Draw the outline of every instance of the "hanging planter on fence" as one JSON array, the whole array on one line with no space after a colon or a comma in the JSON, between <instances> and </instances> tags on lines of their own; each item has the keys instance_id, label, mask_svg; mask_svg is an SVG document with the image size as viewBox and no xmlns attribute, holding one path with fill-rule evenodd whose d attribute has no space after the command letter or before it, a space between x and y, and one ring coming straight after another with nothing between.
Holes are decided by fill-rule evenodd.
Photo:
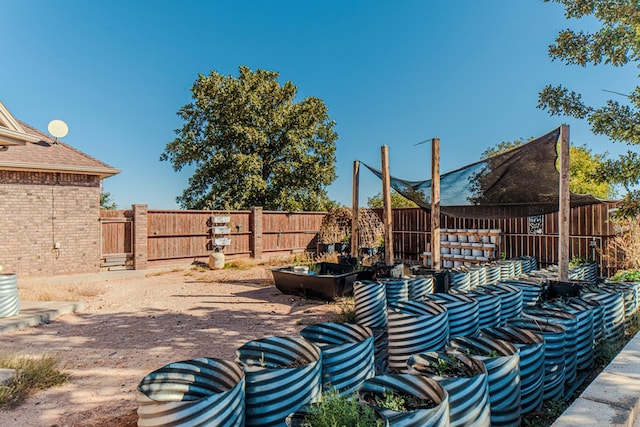
<instances>
[{"instance_id":1,"label":"hanging planter on fence","mask_svg":"<svg viewBox=\"0 0 640 427\"><path fill-rule=\"evenodd\" d=\"M388 421L390 426L409 427L419 426L424 427L444 427L449 425L449 409L448 394L444 388L436 381L425 377L406 374L390 374L374 377L365 381L358 393L361 400L373 406ZM404 410L386 408L379 402L387 400L387 396L392 396L388 399L397 402L399 397L406 396ZM408 407L410 401L424 402L425 407Z\"/></svg>"},{"instance_id":2,"label":"hanging planter on fence","mask_svg":"<svg viewBox=\"0 0 640 427\"><path fill-rule=\"evenodd\" d=\"M317 400L321 393L321 352L319 348L303 338L271 336L263 339L248 342L236 350L237 358L245 372L246 380L245 394L246 398L246 426L282 426L287 416L297 410L303 405Z\"/></svg>"},{"instance_id":3,"label":"hanging planter on fence","mask_svg":"<svg viewBox=\"0 0 640 427\"><path fill-rule=\"evenodd\" d=\"M540 335L544 338L544 361L545 367L543 393L543 400L560 400L564 399L564 380L565 340L566 330L564 326L547 322L541 323L533 319L523 318L515 318L507 321L507 326L512 326L528 330Z\"/></svg>"},{"instance_id":4,"label":"hanging planter on fence","mask_svg":"<svg viewBox=\"0 0 640 427\"><path fill-rule=\"evenodd\" d=\"M457 337L452 339L447 347L447 351L468 352L471 358L479 360L485 364L488 374L488 381L491 418L491 426L495 427L502 426L520 426L520 388L519 355L514 345L506 341L484 337Z\"/></svg>"},{"instance_id":5,"label":"hanging planter on fence","mask_svg":"<svg viewBox=\"0 0 640 427\"><path fill-rule=\"evenodd\" d=\"M181 426L210 425L230 427L243 426L245 414L245 377L241 368L235 362L208 358L199 358L169 364L145 376L138 385L138 426Z\"/></svg>"},{"instance_id":6,"label":"hanging planter on fence","mask_svg":"<svg viewBox=\"0 0 640 427\"><path fill-rule=\"evenodd\" d=\"M432 301L426 301L420 302L408 301L397 304L388 314L388 364L390 369L403 371L407 369L406 362L410 356L417 353L443 350L449 338L449 326L448 313L445 307Z\"/></svg>"},{"instance_id":7,"label":"hanging planter on fence","mask_svg":"<svg viewBox=\"0 0 640 427\"><path fill-rule=\"evenodd\" d=\"M375 372L374 357L374 339L371 329L362 326L346 323L340 323L326 322L305 327L300 333L303 337L316 345L321 349L322 357L322 387L323 391L334 389L341 395L355 393L364 380L374 376Z\"/></svg>"},{"instance_id":8,"label":"hanging planter on fence","mask_svg":"<svg viewBox=\"0 0 640 427\"><path fill-rule=\"evenodd\" d=\"M477 300L468 296L461 294L453 294L437 293L426 296L427 298L440 304L447 309L449 321L449 337L462 336L473 336L478 334L479 328L479 305Z\"/></svg>"},{"instance_id":9,"label":"hanging planter on fence","mask_svg":"<svg viewBox=\"0 0 640 427\"><path fill-rule=\"evenodd\" d=\"M504 323L508 319L518 317L521 315L523 304L523 294L522 290L513 286L498 283L494 285L487 285L476 288L476 292L492 294L496 294L500 296L500 315L501 323Z\"/></svg>"},{"instance_id":10,"label":"hanging planter on fence","mask_svg":"<svg viewBox=\"0 0 640 427\"><path fill-rule=\"evenodd\" d=\"M379 328L387 326L387 311L386 288L384 284L374 281L357 281L353 283L354 292L355 314L355 322L360 325L372 328Z\"/></svg>"},{"instance_id":11,"label":"hanging planter on fence","mask_svg":"<svg viewBox=\"0 0 640 427\"><path fill-rule=\"evenodd\" d=\"M411 356L407 362L410 374L427 376L437 381L447 390L449 397L449 419L451 427L490 427L490 412L488 383L486 366L481 361L470 358L463 354L455 353L443 353L431 352Z\"/></svg>"},{"instance_id":12,"label":"hanging planter on fence","mask_svg":"<svg viewBox=\"0 0 640 427\"><path fill-rule=\"evenodd\" d=\"M481 330L480 334L491 338L503 340L511 342L519 350L520 362L519 360L520 377L521 381L520 388L521 401L520 406L523 414L535 411L541 411L543 403L544 367L544 352L545 346L543 337L529 330L510 326L500 326L502 327L490 328Z\"/></svg>"},{"instance_id":13,"label":"hanging planter on fence","mask_svg":"<svg viewBox=\"0 0 640 427\"><path fill-rule=\"evenodd\" d=\"M411 276L408 280L408 289L409 299L418 301L423 299L427 294L433 293L434 289L434 276Z\"/></svg>"}]
</instances>

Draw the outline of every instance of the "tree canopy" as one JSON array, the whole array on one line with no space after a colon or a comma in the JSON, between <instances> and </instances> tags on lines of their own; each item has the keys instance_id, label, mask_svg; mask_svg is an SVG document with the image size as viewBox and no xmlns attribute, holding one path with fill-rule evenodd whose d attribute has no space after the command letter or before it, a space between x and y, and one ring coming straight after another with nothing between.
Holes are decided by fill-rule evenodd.
<instances>
[{"instance_id":1,"label":"tree canopy","mask_svg":"<svg viewBox=\"0 0 640 427\"><path fill-rule=\"evenodd\" d=\"M404 208L419 207L416 203L406 198L394 190L391 190L391 203L393 208ZM368 207L372 209L384 207L384 202L383 197L381 192L375 195L367 198L367 203Z\"/></svg>"},{"instance_id":2,"label":"tree canopy","mask_svg":"<svg viewBox=\"0 0 640 427\"><path fill-rule=\"evenodd\" d=\"M569 157L570 191L577 194L589 194L601 199L610 200L616 196L615 186L612 182L599 180L595 172L603 168L607 163L606 154L595 154L585 145L579 146L571 145ZM504 141L493 147L488 148L482 154L482 158L484 159L517 147L527 142L524 138L513 141Z\"/></svg>"},{"instance_id":3,"label":"tree canopy","mask_svg":"<svg viewBox=\"0 0 640 427\"><path fill-rule=\"evenodd\" d=\"M559 32L554 43L548 47L551 59L564 61L568 65L578 65L582 66L603 64L619 67L631 64L640 65L640 3L636 0L544 0L551 1L564 5L566 19L577 19L587 17L595 18L599 24L599 29L592 33L567 29ZM540 92L538 107L548 111L552 115L564 115L587 120L593 133L609 137L612 141L625 143L631 146L640 145L640 85L630 89L629 93L607 101L602 106L590 106L583 101L581 95L561 85L548 85ZM620 212L624 217L640 213L640 192L635 188L640 182L640 160L635 152L630 150L615 160L606 160L597 170L594 175L598 181L622 185L627 191Z\"/></svg>"},{"instance_id":4,"label":"tree canopy","mask_svg":"<svg viewBox=\"0 0 640 427\"><path fill-rule=\"evenodd\" d=\"M335 155L337 135L334 130L335 122L330 120L327 107L320 98L309 97L295 103L297 88L292 82L278 83L279 73L260 69L253 71L241 65L238 77L222 75L212 70L208 76L200 74L191 89L193 101L180 109L178 114L184 122L182 128L176 130L177 137L166 145L160 159L171 162L176 172L188 165L196 166L188 186L176 200L185 209L247 209L253 206L261 206L270 210L324 210L336 204L327 197L326 187L335 180Z\"/></svg>"}]
</instances>

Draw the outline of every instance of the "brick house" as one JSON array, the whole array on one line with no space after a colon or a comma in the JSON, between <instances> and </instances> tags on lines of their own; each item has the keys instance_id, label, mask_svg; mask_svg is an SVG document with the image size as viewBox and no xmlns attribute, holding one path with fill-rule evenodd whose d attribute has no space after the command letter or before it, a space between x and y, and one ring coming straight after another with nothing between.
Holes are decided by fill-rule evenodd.
<instances>
[{"instance_id":1,"label":"brick house","mask_svg":"<svg viewBox=\"0 0 640 427\"><path fill-rule=\"evenodd\" d=\"M99 216L100 212L100 184L102 179L116 174L120 171L18 120L0 102L0 262L4 273L15 273L24 277L44 276L99 271L101 245Z\"/></svg>"}]
</instances>

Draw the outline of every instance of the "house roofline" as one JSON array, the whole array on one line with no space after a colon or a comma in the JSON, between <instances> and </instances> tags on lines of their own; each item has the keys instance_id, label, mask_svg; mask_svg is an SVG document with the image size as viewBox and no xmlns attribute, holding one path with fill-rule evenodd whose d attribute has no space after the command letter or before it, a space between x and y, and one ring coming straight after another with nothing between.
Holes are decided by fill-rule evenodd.
<instances>
[{"instance_id":1,"label":"house roofline","mask_svg":"<svg viewBox=\"0 0 640 427\"><path fill-rule=\"evenodd\" d=\"M101 180L117 174L121 172L121 170L113 168L86 167L80 166L56 165L47 165L27 163L5 162L0 161L0 170L24 171L29 172L59 172L77 174L98 175Z\"/></svg>"}]
</instances>

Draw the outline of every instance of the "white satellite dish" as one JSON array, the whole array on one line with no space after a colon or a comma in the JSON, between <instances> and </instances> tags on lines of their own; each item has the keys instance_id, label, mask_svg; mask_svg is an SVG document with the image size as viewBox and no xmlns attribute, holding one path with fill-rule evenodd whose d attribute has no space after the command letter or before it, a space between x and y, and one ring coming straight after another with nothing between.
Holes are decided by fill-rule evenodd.
<instances>
[{"instance_id":1,"label":"white satellite dish","mask_svg":"<svg viewBox=\"0 0 640 427\"><path fill-rule=\"evenodd\" d=\"M62 138L68 134L68 126L64 121L55 119L51 121L48 125L48 130L50 134L56 138Z\"/></svg>"}]
</instances>

